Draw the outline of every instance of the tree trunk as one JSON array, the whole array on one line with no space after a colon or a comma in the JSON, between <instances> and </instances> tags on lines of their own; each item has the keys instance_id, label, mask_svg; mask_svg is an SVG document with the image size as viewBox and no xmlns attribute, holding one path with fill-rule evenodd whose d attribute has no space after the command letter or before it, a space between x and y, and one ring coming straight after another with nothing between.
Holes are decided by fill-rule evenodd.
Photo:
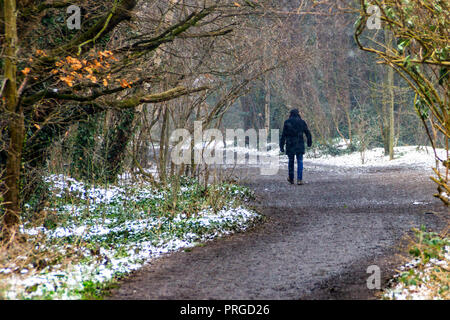
<instances>
[{"instance_id":1,"label":"tree trunk","mask_svg":"<svg viewBox=\"0 0 450 320\"><path fill-rule=\"evenodd\" d=\"M388 127L386 131L387 144L387 151L385 144L385 152L388 151L390 160L393 160L394 156L394 150L393 150L395 134L394 119L394 107L395 103L394 98L394 69L388 65L386 85L388 98L387 97L386 101L388 109L387 111L387 115L389 119L389 124L385 123ZM392 48L393 36L391 32L386 29L385 32L385 36L386 52Z\"/></svg>"},{"instance_id":2,"label":"tree trunk","mask_svg":"<svg viewBox=\"0 0 450 320\"><path fill-rule=\"evenodd\" d=\"M23 111L18 105L18 96L16 79L17 65L17 61L16 57L17 47L16 0L4 0L5 41L4 46L5 50L4 67L4 76L6 83L4 95L8 120L9 144L7 154L7 158L5 178L6 189L5 198L5 213L3 217L3 223L2 227L4 240L8 241L12 241L19 223L20 207L20 187L21 161L24 138L24 120Z\"/></svg>"},{"instance_id":3,"label":"tree trunk","mask_svg":"<svg viewBox=\"0 0 450 320\"><path fill-rule=\"evenodd\" d=\"M270 85L269 77L267 74L265 77L265 106L264 110L265 114L265 123L264 128L265 126L266 135L268 138L270 127L270 98L271 100Z\"/></svg>"},{"instance_id":4,"label":"tree trunk","mask_svg":"<svg viewBox=\"0 0 450 320\"><path fill-rule=\"evenodd\" d=\"M394 82L394 70L393 68L389 68L388 74L388 78L390 98L389 119L390 119L389 124L389 156L390 160L394 160L394 148L393 150L394 144L395 133L394 128L395 130L394 121L394 86L393 88Z\"/></svg>"},{"instance_id":5,"label":"tree trunk","mask_svg":"<svg viewBox=\"0 0 450 320\"><path fill-rule=\"evenodd\" d=\"M160 181L164 183L166 182L166 177L167 177L166 173L167 161L167 153L169 146L167 132L168 134L169 118L169 114L168 107L169 106L165 105L163 106L164 110L162 124L160 135L160 139L159 160L159 167Z\"/></svg>"},{"instance_id":6,"label":"tree trunk","mask_svg":"<svg viewBox=\"0 0 450 320\"><path fill-rule=\"evenodd\" d=\"M128 144L134 132L133 123L135 116L135 111L133 110L114 111L114 119L112 122L107 134L105 144L103 148L103 153L106 160L105 167L107 168L106 173L106 178L108 182L113 183L117 181L118 176L122 170L123 165L123 161L126 155L125 152Z\"/></svg>"}]
</instances>

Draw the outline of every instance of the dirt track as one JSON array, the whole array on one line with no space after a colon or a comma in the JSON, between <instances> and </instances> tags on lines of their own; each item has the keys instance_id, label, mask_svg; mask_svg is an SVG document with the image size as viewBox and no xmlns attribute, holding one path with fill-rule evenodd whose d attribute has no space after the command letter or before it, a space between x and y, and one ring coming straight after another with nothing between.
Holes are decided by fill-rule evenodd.
<instances>
[{"instance_id":1,"label":"dirt track","mask_svg":"<svg viewBox=\"0 0 450 320\"><path fill-rule=\"evenodd\" d=\"M111 299L375 299L376 291L366 289L367 267L374 264L381 268L382 285L395 273L394 269L402 261L398 254L406 232L423 224L429 229L439 230L446 225L443 216L446 209L432 197L435 189L426 172L402 167L373 168L360 171L324 166L316 166L305 160L305 186L289 185L286 180L286 165L277 176L261 176L256 169L249 169L239 175L252 178L244 178L243 183L255 190L259 200L254 204L268 219L250 231L214 241L188 252L181 251L155 261L124 280L119 287L112 292ZM423 203L414 205L415 200Z\"/></svg>"}]
</instances>

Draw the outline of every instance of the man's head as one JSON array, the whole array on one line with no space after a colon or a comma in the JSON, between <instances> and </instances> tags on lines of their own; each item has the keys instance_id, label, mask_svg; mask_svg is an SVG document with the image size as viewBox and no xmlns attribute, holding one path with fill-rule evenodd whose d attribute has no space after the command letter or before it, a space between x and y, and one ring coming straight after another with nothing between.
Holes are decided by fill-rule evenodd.
<instances>
[{"instance_id":1,"label":"man's head","mask_svg":"<svg viewBox=\"0 0 450 320\"><path fill-rule=\"evenodd\" d=\"M300 117L299 112L299 110L295 108L296 109L292 109L290 112L290 117Z\"/></svg>"}]
</instances>

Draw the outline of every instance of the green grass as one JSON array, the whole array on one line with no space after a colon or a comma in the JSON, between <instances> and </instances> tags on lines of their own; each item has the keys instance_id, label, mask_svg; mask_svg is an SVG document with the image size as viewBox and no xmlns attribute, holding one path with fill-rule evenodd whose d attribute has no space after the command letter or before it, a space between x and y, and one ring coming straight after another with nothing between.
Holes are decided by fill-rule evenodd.
<instances>
[{"instance_id":1,"label":"green grass","mask_svg":"<svg viewBox=\"0 0 450 320\"><path fill-rule=\"evenodd\" d=\"M248 201L252 199L253 193L247 188L235 184L221 183L205 187L194 180L182 177L179 181L158 187L150 185L130 185L121 187L109 186L112 196L90 200L86 195L108 193L98 188L92 192L90 185L73 181L60 188L56 188L58 184L50 181L47 188L51 191L49 205L45 210L46 215L39 224L29 222L24 224L22 231L29 233L24 248L34 247L32 256L25 256L24 261L0 259L0 269L10 268L16 276L26 269L50 280L44 284L28 283L22 288L16 287L16 299L100 299L116 281L117 277L122 277L149 258L148 251L163 249L166 253L181 246L189 245L183 249L189 251L190 247L200 245L205 241L234 232L244 230L262 218L252 211L242 211ZM39 270L29 263L37 257L46 263ZM66 268L71 265L79 267L74 272ZM4 275L0 274L0 278L7 279L9 275ZM4 288L3 293L5 299L8 289ZM75 191L68 190L75 185ZM73 276L77 279L74 284Z\"/></svg>"},{"instance_id":2,"label":"green grass","mask_svg":"<svg viewBox=\"0 0 450 320\"><path fill-rule=\"evenodd\" d=\"M409 254L414 258L414 262L398 275L391 282L391 287L384 292L383 299L395 299L399 298L413 299L419 297L426 299L441 299L446 300L450 299L450 238L433 232L428 232L423 228L415 230L416 238L410 247Z\"/></svg>"}]
</instances>

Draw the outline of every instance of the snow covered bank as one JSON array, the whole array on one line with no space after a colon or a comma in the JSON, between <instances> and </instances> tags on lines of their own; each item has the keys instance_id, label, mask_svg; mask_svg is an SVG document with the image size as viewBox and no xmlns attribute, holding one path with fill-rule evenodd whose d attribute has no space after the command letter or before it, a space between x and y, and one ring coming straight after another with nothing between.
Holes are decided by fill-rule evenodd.
<instances>
[{"instance_id":1,"label":"snow covered bank","mask_svg":"<svg viewBox=\"0 0 450 320\"><path fill-rule=\"evenodd\" d=\"M399 272L390 282L389 288L383 292L382 299L405 300L450 299L450 239L440 237L433 233L426 233L422 230L418 242L411 252L416 258L399 268ZM389 156L385 156L383 147L365 151L364 153L356 152L335 156L321 154L316 157L311 152L304 157L306 166L320 165L325 166L335 166L341 169L363 174L370 168L388 168L397 167L421 170L434 176L432 169L436 167L435 153L431 147L404 146L394 148L395 155L393 160L389 160ZM437 149L436 152L439 158L444 160L449 157L445 149ZM440 163L438 170L445 176L445 168ZM449 198L448 193L442 192L441 196ZM415 205L426 204L420 201L414 201ZM288 161L286 156L283 161Z\"/></svg>"},{"instance_id":2,"label":"snow covered bank","mask_svg":"<svg viewBox=\"0 0 450 320\"><path fill-rule=\"evenodd\" d=\"M376 148L365 151L363 155L359 152L355 152L348 154L338 156L322 155L320 157L314 158L311 154L307 154L305 160L318 164L327 165L339 166L348 168L353 167L367 168L372 167L405 166L416 168L430 169L436 165L435 156L432 148L431 147L403 146L394 148L394 159L389 161L389 156L384 156L384 148ZM447 157L445 149L436 149L438 156L442 159L446 159Z\"/></svg>"},{"instance_id":3,"label":"snow covered bank","mask_svg":"<svg viewBox=\"0 0 450 320\"><path fill-rule=\"evenodd\" d=\"M107 188L90 186L71 178L60 175L47 178L54 198L54 206L50 209L52 217L59 221L55 226L48 223L41 226L23 225L21 231L28 236L28 241L34 241L39 236L45 238L45 243L36 243L36 247L43 247L63 257L69 252L75 253L77 258L67 264L52 263L47 261L48 265L40 270L31 263L24 266L15 262L0 266L0 297L7 299L76 299L96 296L99 290L117 277L138 269L151 260L174 251L195 246L202 242L238 231L243 231L262 217L255 212L245 208L245 202L252 196L249 190L235 185L225 184L210 187L206 192L198 185L191 181L180 186L178 191L167 189L157 190L150 185L132 186L111 186ZM218 207L206 194L223 194L225 205Z\"/></svg>"},{"instance_id":4,"label":"snow covered bank","mask_svg":"<svg viewBox=\"0 0 450 320\"><path fill-rule=\"evenodd\" d=\"M382 298L393 300L446 300L450 299L450 274L449 270L450 266L450 238L442 238L433 233L421 233L420 239L410 253L417 257L405 265L400 267L400 273L395 276L390 282L389 287L383 293Z\"/></svg>"}]
</instances>

